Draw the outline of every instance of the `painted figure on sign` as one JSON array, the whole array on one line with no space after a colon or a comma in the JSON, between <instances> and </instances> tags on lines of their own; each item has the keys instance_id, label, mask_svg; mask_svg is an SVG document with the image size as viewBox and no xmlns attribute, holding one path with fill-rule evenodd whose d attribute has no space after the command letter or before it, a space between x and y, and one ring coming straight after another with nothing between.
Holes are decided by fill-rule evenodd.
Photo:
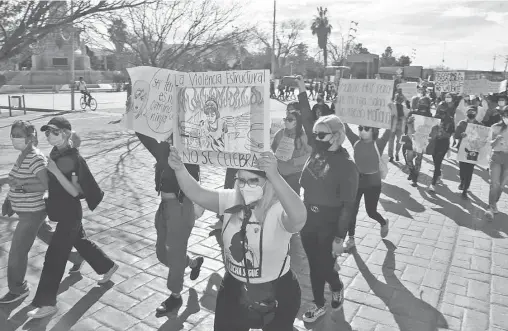
<instances>
[{"instance_id":1,"label":"painted figure on sign","mask_svg":"<svg viewBox=\"0 0 508 331\"><path fill-rule=\"evenodd\" d=\"M149 84L144 81L136 81L133 88L133 92L131 96L129 105L128 112L133 112L136 119L140 117L145 111L148 100L149 88Z\"/></svg>"},{"instance_id":2,"label":"painted figure on sign","mask_svg":"<svg viewBox=\"0 0 508 331\"><path fill-rule=\"evenodd\" d=\"M203 112L206 116L206 125L207 131L208 147L215 151L224 151L225 147L224 137L228 130L226 123L224 121L221 126L220 115L217 103L213 100L207 100Z\"/></svg>"}]
</instances>

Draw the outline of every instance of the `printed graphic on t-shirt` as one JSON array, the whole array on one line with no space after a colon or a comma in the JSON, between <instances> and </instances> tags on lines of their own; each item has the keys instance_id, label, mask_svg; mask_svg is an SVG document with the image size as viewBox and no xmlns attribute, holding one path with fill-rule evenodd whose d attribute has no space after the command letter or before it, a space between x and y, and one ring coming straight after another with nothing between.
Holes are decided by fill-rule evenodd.
<instances>
[{"instance_id":1,"label":"printed graphic on t-shirt","mask_svg":"<svg viewBox=\"0 0 508 331\"><path fill-rule=\"evenodd\" d=\"M324 178L327 174L330 168L330 167L327 161L327 158L322 156L318 154L317 154L312 158L310 159L308 164L307 169L312 176L317 179L320 178Z\"/></svg>"},{"instance_id":2,"label":"printed graphic on t-shirt","mask_svg":"<svg viewBox=\"0 0 508 331\"><path fill-rule=\"evenodd\" d=\"M229 246L225 247L225 258L228 271L232 274L238 277L246 278L246 270L244 262L244 246L245 248L245 255L246 265L248 272L249 279L261 278L262 272L262 253L257 254L260 250L256 247L250 246L252 245L256 246L260 244L260 226L257 224L248 224L246 229L247 241L245 244L240 231L233 234Z\"/></svg>"}]
</instances>

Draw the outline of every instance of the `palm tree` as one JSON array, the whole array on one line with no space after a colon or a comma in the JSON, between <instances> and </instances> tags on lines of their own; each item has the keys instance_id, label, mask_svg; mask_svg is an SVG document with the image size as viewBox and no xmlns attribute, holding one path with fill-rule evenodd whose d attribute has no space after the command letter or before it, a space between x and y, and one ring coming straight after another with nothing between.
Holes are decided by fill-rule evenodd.
<instances>
[{"instance_id":1,"label":"palm tree","mask_svg":"<svg viewBox=\"0 0 508 331\"><path fill-rule=\"evenodd\" d=\"M327 8L321 7L317 8L318 14L314 19L311 26L311 30L313 35L317 35L319 48L323 50L324 60L324 64L326 68L327 65L328 56L327 51L327 46L328 38L331 33L332 26L329 23L327 15Z\"/></svg>"}]
</instances>

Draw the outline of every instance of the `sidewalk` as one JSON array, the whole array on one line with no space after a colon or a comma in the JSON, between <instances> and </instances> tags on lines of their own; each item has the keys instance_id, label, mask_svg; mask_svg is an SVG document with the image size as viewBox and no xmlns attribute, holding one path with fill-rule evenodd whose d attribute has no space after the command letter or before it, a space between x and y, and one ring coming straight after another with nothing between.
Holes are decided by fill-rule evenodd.
<instances>
[{"instance_id":1,"label":"sidewalk","mask_svg":"<svg viewBox=\"0 0 508 331\"><path fill-rule=\"evenodd\" d=\"M488 192L487 173L476 170L471 189L473 193L469 202L462 201L456 189L459 180L456 161L445 161L443 167L443 186L438 187L437 194L429 195L424 188L430 181L431 168L427 155L422 165L421 185L417 188L410 187L405 174L395 165L389 165L390 172L384 184L379 208L381 213L390 220L390 233L384 242L380 237L378 224L367 217L362 205L357 224L357 251L340 258L341 276L346 287L344 310L330 313L313 325L305 325L301 320L301 315L312 299L307 262L298 235L293 238L291 247L292 267L298 274L302 289L302 307L295 329L300 330L331 331L342 330L408 331L455 330L505 330L508 323L508 216L508 200L504 197L499 204L500 213L491 224L482 219ZM32 286L32 294L21 304L0 306L0 331L39 330L56 331L79 330L136 330L140 331L163 330L213 331L213 313L217 289L224 271L219 248L214 238L208 238L209 226L215 222L215 215L207 211L197 222L189 242L189 252L206 256L200 277L195 281L185 280L184 304L177 317L156 319L154 313L156 306L168 296L166 284L167 269L158 263L155 253L155 230L153 221L159 200L154 190L153 157L143 149L136 137L113 126L100 128L83 118L81 126L92 128L83 134L82 152L106 194L104 202L93 212L86 211L84 223L89 236L107 252L121 266L109 285L100 287L95 284L98 277L88 265L84 266L81 274L64 278L60 287L59 312L56 316L38 321L26 320L27 304L31 302L42 268L46 246L37 239L30 253L27 279ZM0 218L0 292L7 290L6 268L10 242L16 223L12 219ZM208 187L217 188L223 185L224 169L202 168L202 183ZM7 142L0 137L0 153L4 153ZM6 190L0 196L2 202Z\"/></svg>"}]
</instances>

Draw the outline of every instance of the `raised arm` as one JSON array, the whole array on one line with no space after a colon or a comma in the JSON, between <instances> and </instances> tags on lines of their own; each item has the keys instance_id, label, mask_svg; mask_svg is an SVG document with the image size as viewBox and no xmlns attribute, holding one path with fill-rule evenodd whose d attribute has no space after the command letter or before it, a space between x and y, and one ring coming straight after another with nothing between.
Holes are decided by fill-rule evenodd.
<instances>
[{"instance_id":1,"label":"raised arm","mask_svg":"<svg viewBox=\"0 0 508 331\"><path fill-rule=\"evenodd\" d=\"M386 146L388 142L392 132L390 129L386 129L381 137L376 140L376 142L380 155L382 155Z\"/></svg>"},{"instance_id":2,"label":"raised arm","mask_svg":"<svg viewBox=\"0 0 508 331\"><path fill-rule=\"evenodd\" d=\"M156 139L153 138L145 135L138 132L136 132L136 135L140 141L144 146L153 156L157 161L158 158L158 150L159 144Z\"/></svg>"},{"instance_id":3,"label":"raised arm","mask_svg":"<svg viewBox=\"0 0 508 331\"><path fill-rule=\"evenodd\" d=\"M354 146L356 142L360 139L358 135L357 135L352 131L347 123L345 123L346 135L346 136L351 144L353 146Z\"/></svg>"},{"instance_id":4,"label":"raised arm","mask_svg":"<svg viewBox=\"0 0 508 331\"><path fill-rule=\"evenodd\" d=\"M178 152L175 147L171 147L168 162L170 166L175 172L180 188L189 199L200 206L215 213L219 213L219 195L218 191L204 188L190 174L181 159Z\"/></svg>"}]
</instances>

